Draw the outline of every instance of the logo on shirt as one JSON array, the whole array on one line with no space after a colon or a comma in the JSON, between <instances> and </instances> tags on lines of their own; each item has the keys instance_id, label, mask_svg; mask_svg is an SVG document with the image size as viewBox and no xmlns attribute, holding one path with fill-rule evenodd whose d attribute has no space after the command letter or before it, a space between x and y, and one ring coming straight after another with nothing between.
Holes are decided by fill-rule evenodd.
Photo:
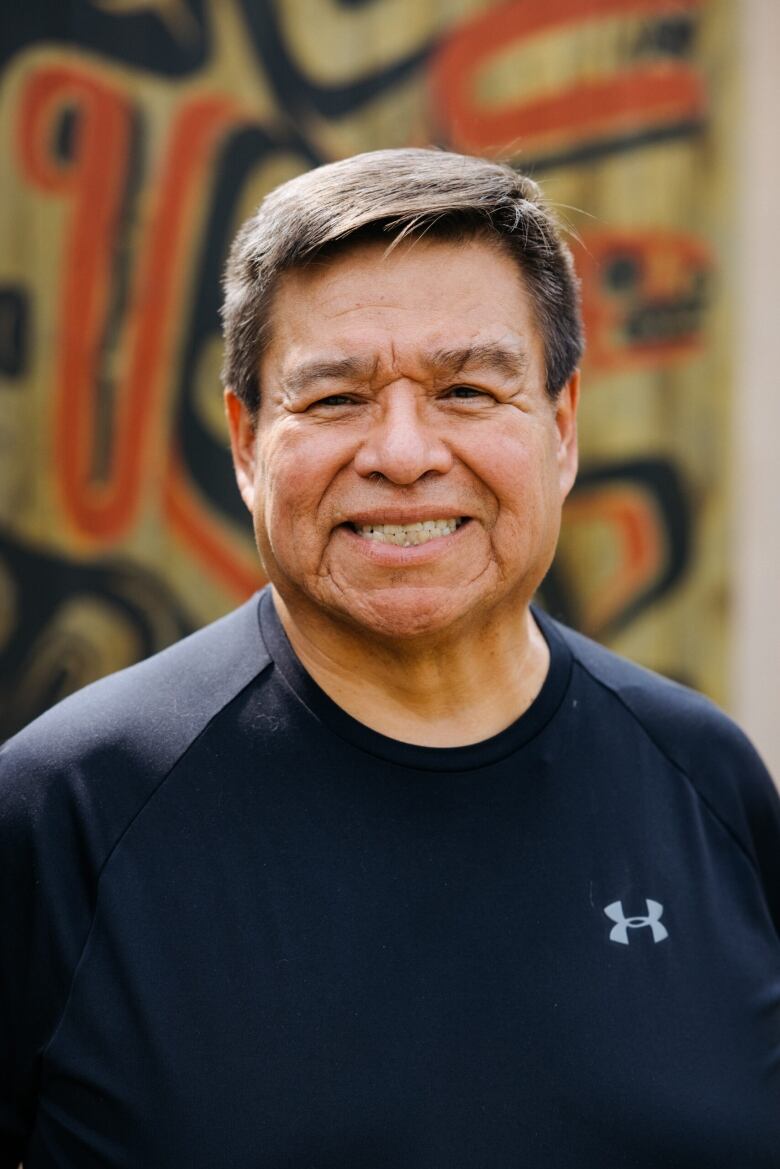
<instances>
[{"instance_id":1,"label":"logo on shirt","mask_svg":"<svg viewBox=\"0 0 780 1169\"><path fill-rule=\"evenodd\" d=\"M668 931L660 920L663 913L663 905L655 900L645 899L647 910L647 916L639 916L625 917L621 900L615 901L604 908L605 915L616 923L612 928L609 935L609 940L625 945L629 944L628 930L646 928L651 928L654 943L659 943L668 937Z\"/></svg>"}]
</instances>

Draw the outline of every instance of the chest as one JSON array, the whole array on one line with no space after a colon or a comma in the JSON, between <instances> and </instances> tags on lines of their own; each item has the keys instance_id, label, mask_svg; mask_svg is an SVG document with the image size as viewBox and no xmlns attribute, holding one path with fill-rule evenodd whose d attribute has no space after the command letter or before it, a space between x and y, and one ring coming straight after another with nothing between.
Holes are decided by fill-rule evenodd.
<instances>
[{"instance_id":1,"label":"chest","mask_svg":"<svg viewBox=\"0 0 780 1169\"><path fill-rule=\"evenodd\" d=\"M72 1165L159 1164L277 1166L448 1166L544 1164L550 1167L771 1164L760 1159L770 1140L767 1061L778 1038L770 983L777 964L739 854L692 803L643 807L641 820L610 800L580 801L576 816L560 793L519 801L467 795L454 788L443 799L331 800L320 790L248 811L226 795L205 817L170 812L129 835L102 881L95 923L62 1025L45 1058L37 1141L72 1148ZM30 1169L49 1165L41 1151L28 1158Z\"/></svg>"}]
</instances>

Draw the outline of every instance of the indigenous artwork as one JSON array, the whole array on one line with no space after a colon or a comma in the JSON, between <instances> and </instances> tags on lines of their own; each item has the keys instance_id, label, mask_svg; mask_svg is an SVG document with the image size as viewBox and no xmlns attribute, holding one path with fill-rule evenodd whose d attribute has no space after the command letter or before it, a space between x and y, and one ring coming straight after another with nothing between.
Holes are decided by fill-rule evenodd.
<instances>
[{"instance_id":1,"label":"indigenous artwork","mask_svg":"<svg viewBox=\"0 0 780 1169\"><path fill-rule=\"evenodd\" d=\"M728 511L730 167L734 73L734 7L721 0L145 0L27 0L5 12L0 43L0 191L0 738L89 680L138 660L233 607L263 583L248 519L234 485L220 398L219 278L231 235L271 186L312 166L370 148L429 144L496 157L538 178L569 228L583 285L588 351L583 371L582 472L565 512L560 552L539 600L555 615L633 658L726 701L724 655L729 610Z\"/></svg>"}]
</instances>

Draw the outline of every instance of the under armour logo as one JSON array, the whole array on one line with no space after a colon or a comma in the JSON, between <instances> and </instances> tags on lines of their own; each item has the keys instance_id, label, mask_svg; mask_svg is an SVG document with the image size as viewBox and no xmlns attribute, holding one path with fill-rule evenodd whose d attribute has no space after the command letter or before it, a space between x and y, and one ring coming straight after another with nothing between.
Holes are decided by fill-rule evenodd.
<instances>
[{"instance_id":1,"label":"under armour logo","mask_svg":"<svg viewBox=\"0 0 780 1169\"><path fill-rule=\"evenodd\" d=\"M628 930L646 927L650 927L654 943L660 942L668 937L668 931L660 921L663 911L663 905L654 900L645 899L647 910L647 916L625 917L621 901L615 901L604 908L604 914L616 923L610 931L609 940L625 945L629 944Z\"/></svg>"}]
</instances>

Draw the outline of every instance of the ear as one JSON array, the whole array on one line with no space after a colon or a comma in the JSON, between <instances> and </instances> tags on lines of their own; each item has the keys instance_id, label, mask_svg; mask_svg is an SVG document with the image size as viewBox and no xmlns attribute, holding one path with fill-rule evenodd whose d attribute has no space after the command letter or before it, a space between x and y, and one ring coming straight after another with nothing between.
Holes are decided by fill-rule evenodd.
<instances>
[{"instance_id":1,"label":"ear","mask_svg":"<svg viewBox=\"0 0 780 1169\"><path fill-rule=\"evenodd\" d=\"M256 471L257 467L256 420L245 405L229 387L223 392L228 425L234 469L240 495L251 514L254 510Z\"/></svg>"},{"instance_id":2,"label":"ear","mask_svg":"<svg viewBox=\"0 0 780 1169\"><path fill-rule=\"evenodd\" d=\"M571 377L561 390L555 402L555 417L558 440L557 458L559 471L559 481L563 500L567 497L575 481L578 465L577 414L580 386L580 372L576 369Z\"/></svg>"}]
</instances>

